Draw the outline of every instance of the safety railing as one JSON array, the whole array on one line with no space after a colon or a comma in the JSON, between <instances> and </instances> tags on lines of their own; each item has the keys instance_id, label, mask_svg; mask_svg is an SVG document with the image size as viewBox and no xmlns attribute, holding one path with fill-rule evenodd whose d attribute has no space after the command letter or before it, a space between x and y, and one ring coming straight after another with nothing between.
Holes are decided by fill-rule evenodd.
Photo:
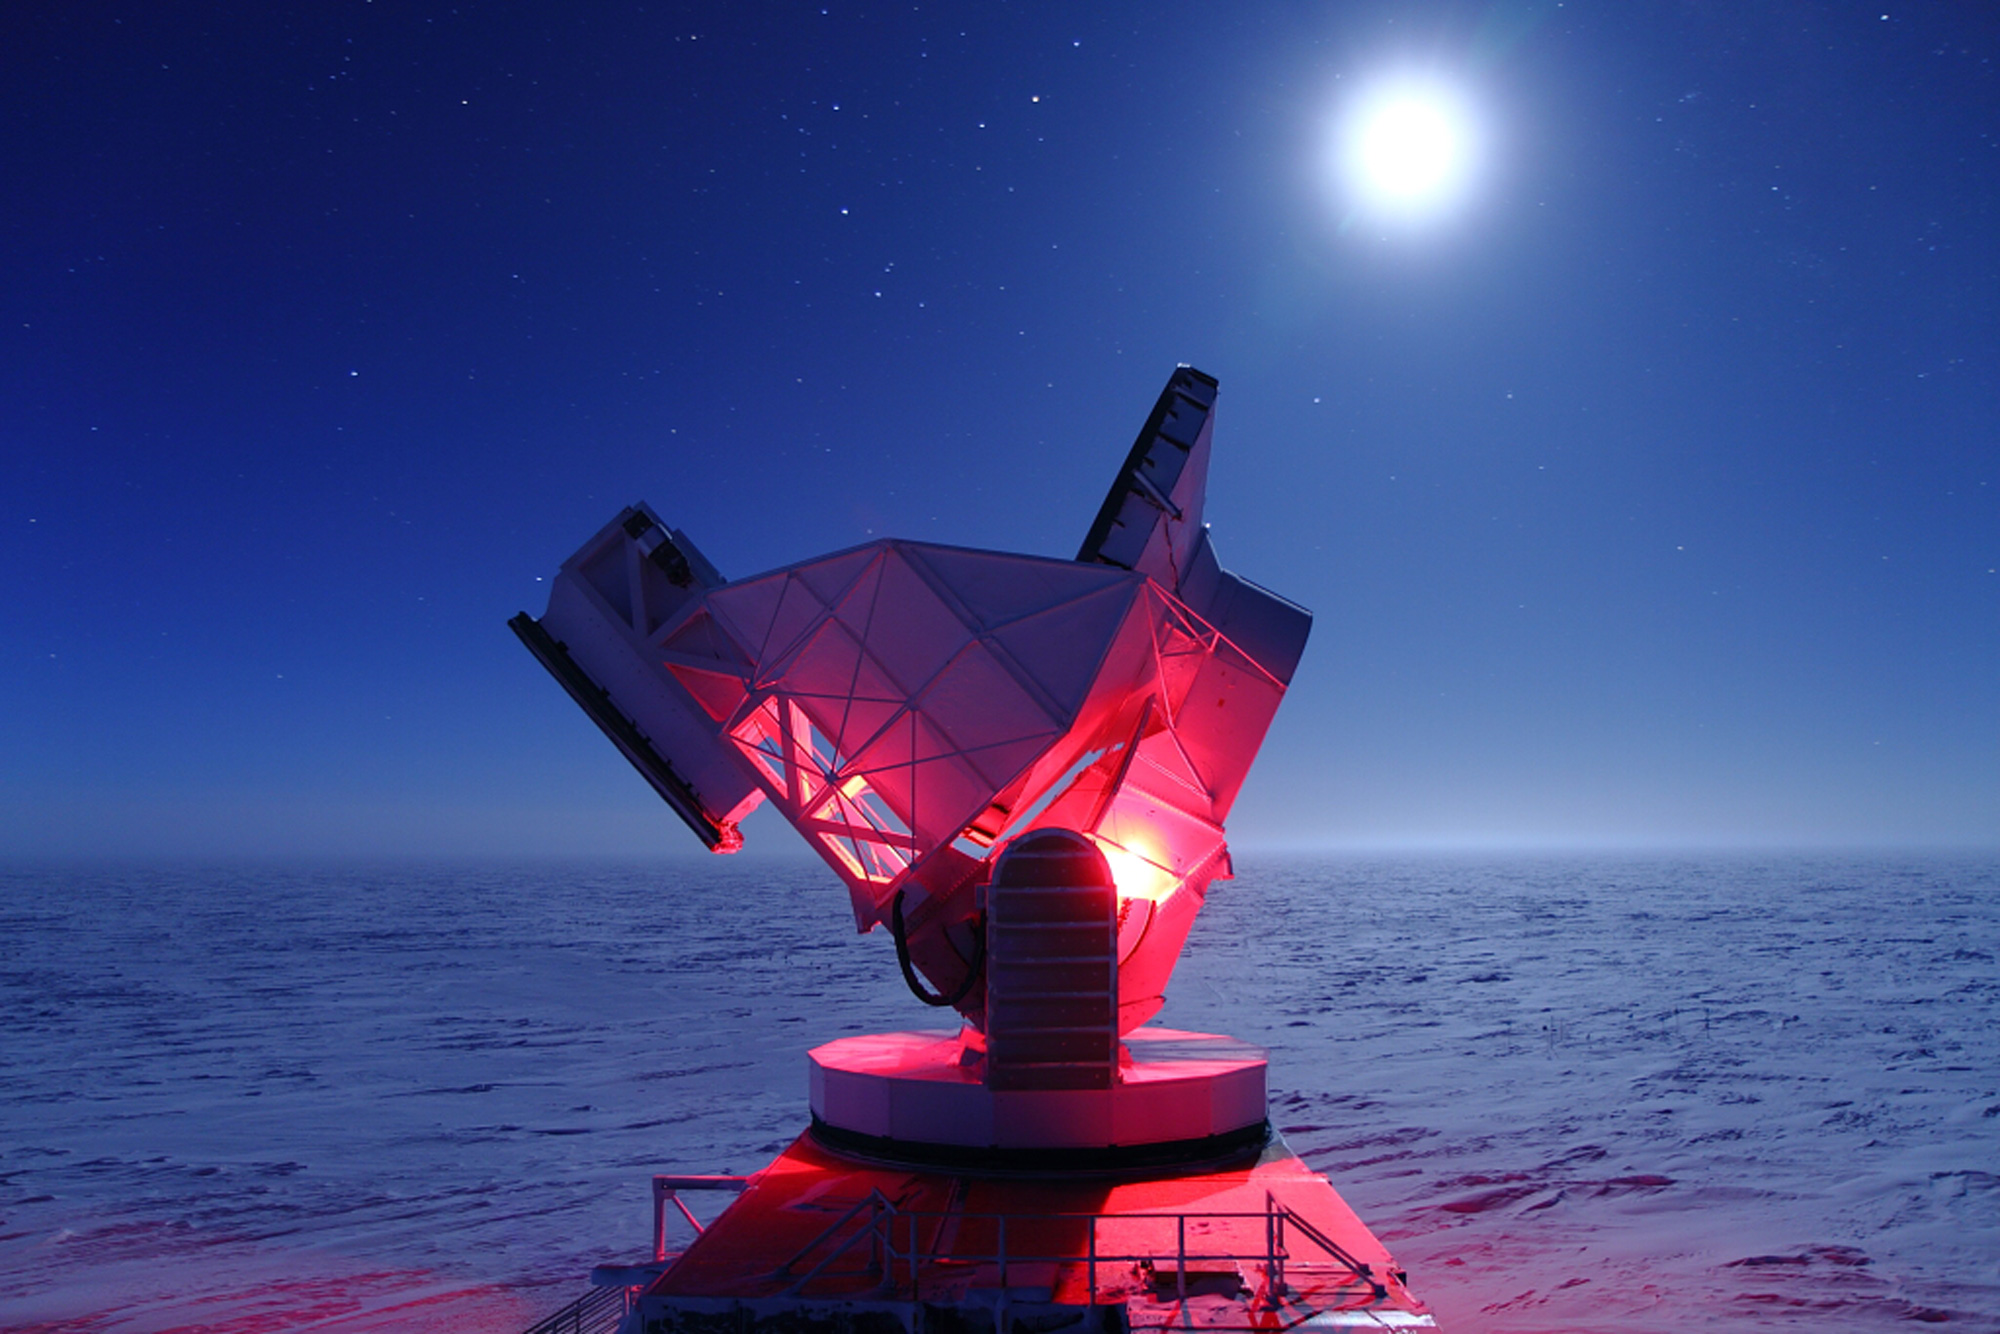
<instances>
[{"instance_id":1,"label":"safety railing","mask_svg":"<svg viewBox=\"0 0 2000 1334\"><path fill-rule=\"evenodd\" d=\"M702 1223L679 1197L680 1191L709 1190L740 1192L747 1186L747 1177L710 1175L657 1175L652 1178L653 1220L652 1264L599 1266L593 1280L599 1285L533 1326L523 1334L612 1334L622 1322L639 1290L662 1270L670 1258L667 1251L668 1206L676 1207L698 1237L705 1229Z\"/></svg>"},{"instance_id":2,"label":"safety railing","mask_svg":"<svg viewBox=\"0 0 2000 1334\"><path fill-rule=\"evenodd\" d=\"M878 1190L871 1190L870 1194L851 1207L777 1269L777 1277L788 1277L794 1268L836 1237L863 1212L867 1212L867 1221L852 1232L809 1270L794 1279L785 1290L786 1295L796 1295L814 1280L830 1270L834 1263L865 1239L869 1244L869 1260L866 1272L887 1277L890 1263L889 1222L898 1217L916 1217L900 1213L892 1202Z\"/></svg>"},{"instance_id":3,"label":"safety railing","mask_svg":"<svg viewBox=\"0 0 2000 1334\"><path fill-rule=\"evenodd\" d=\"M1387 1290L1370 1267L1268 1192L1263 1212L1100 1213L992 1213L902 1209L876 1190L843 1213L780 1268L774 1277L791 1279L786 1294L798 1295L819 1278L875 1279L877 1293L921 1301L926 1270L991 1266L999 1290L1011 1287L1011 1273L1029 1265L1081 1265L1087 1301L1094 1305L1114 1287L1122 1294L1125 1284L1100 1281L1108 1274L1152 1271L1157 1289L1159 1268L1172 1259L1175 1300L1184 1305L1189 1297L1190 1264L1260 1264L1265 1282L1253 1300L1272 1307L1290 1292L1288 1265L1310 1263L1295 1248L1318 1252L1348 1282L1368 1285L1372 1299L1386 1298ZM1215 1226L1261 1223L1262 1247L1214 1244ZM1067 1225L1083 1235L1060 1250L1034 1249L1034 1242L1022 1238ZM866 1243L867 1259L858 1269L835 1270L835 1263ZM990 1248L967 1239L989 1225L994 1239ZM1148 1245L1134 1244L1148 1233L1159 1239ZM953 1236L948 1246L943 1238L948 1226ZM826 1253L798 1273L822 1249ZM1162 1233L1171 1226L1171 1245Z\"/></svg>"},{"instance_id":4,"label":"safety railing","mask_svg":"<svg viewBox=\"0 0 2000 1334\"><path fill-rule=\"evenodd\" d=\"M679 1192L689 1190L743 1192L750 1178L739 1176L713 1175L655 1175L652 1179L653 1213L653 1257L656 1263L667 1260L667 1211L670 1204L676 1208L699 1237L705 1230L704 1226L679 1196Z\"/></svg>"},{"instance_id":5,"label":"safety railing","mask_svg":"<svg viewBox=\"0 0 2000 1334\"><path fill-rule=\"evenodd\" d=\"M623 1288L595 1288L528 1329L524 1334L611 1334L623 1320L628 1308L628 1294Z\"/></svg>"}]
</instances>

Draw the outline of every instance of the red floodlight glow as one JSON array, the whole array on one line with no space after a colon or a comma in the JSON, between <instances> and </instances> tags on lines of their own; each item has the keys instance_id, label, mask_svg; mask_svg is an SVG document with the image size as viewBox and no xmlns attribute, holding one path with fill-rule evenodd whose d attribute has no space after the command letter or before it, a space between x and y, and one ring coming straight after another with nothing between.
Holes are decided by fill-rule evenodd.
<instances>
[{"instance_id":1,"label":"red floodlight glow","mask_svg":"<svg viewBox=\"0 0 2000 1334\"><path fill-rule=\"evenodd\" d=\"M1131 846L1122 845L1099 833L1093 841L1107 859L1121 903L1136 899L1154 903L1161 902L1179 888L1182 881L1155 856L1143 850L1154 846L1151 840L1137 835L1128 835Z\"/></svg>"}]
</instances>

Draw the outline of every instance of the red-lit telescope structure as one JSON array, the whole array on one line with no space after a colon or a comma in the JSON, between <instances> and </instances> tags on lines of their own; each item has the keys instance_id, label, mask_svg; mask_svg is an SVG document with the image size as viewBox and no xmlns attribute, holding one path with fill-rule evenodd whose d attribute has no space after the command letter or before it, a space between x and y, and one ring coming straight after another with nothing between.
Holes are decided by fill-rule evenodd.
<instances>
[{"instance_id":1,"label":"red-lit telescope structure","mask_svg":"<svg viewBox=\"0 0 2000 1334\"><path fill-rule=\"evenodd\" d=\"M767 1291L789 1196L833 1175L860 1192L858 1161L905 1164L876 1249L918 1246L917 1197L947 1200L950 1172L1160 1170L1267 1151L1263 1053L1227 1039L1147 1028L1211 881L1231 874L1223 824L1295 670L1311 623L1305 610L1221 568L1202 520L1216 381L1182 367L1161 393L1073 561L886 539L731 582L643 504L624 510L562 566L544 616L511 622L525 643L692 830L718 853L740 847L739 821L769 799L846 884L860 930L889 925L906 980L920 999L963 1015L958 1033L901 1033L834 1041L811 1052L813 1128L684 1257L647 1284L643 1304L671 1328L704 1300L791 1320L811 1293ZM1324 1182L1301 1169L1363 1238L1332 1245L1356 1302L1423 1320L1381 1251ZM910 1248L901 1275L877 1254L876 1281L918 1300L927 1262ZM1257 1202L1267 1240L1286 1205L1269 1189ZM1283 1258L1266 1254L1266 1299L1283 1296ZM1099 1311L1106 1293L1093 1261L1082 1307ZM1002 1226L999 1292L1009 1292Z\"/></svg>"},{"instance_id":2,"label":"red-lit telescope structure","mask_svg":"<svg viewBox=\"0 0 2000 1334\"><path fill-rule=\"evenodd\" d=\"M760 800L771 800L847 885L859 928L892 925L913 966L977 1028L982 1022L978 893L996 852L1024 831L1052 827L1082 831L1108 858L1119 894L1119 1030L1128 1032L1153 1014L1210 880L1229 875L1223 823L1294 670L1311 624L1305 610L1219 567L1202 518L1215 382L1183 368L1161 396L1073 561L886 539L730 583L642 504L623 512L563 566L541 624L519 617L515 628L703 841L721 853L741 845L736 825Z\"/></svg>"}]
</instances>

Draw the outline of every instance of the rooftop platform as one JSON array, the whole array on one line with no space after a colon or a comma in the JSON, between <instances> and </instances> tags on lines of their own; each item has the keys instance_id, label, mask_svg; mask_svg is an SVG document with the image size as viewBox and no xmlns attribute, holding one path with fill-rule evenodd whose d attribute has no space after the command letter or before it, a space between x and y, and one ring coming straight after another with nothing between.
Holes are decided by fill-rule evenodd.
<instances>
[{"instance_id":1,"label":"rooftop platform","mask_svg":"<svg viewBox=\"0 0 2000 1334\"><path fill-rule=\"evenodd\" d=\"M1175 1327L1226 1330L1435 1329L1390 1256L1323 1176L1309 1170L1279 1139L1236 1163L1157 1176L954 1172L865 1162L830 1151L808 1133L748 1183L739 1199L636 1298L625 1329L650 1334L853 1331L1116 1331Z\"/></svg>"}]
</instances>

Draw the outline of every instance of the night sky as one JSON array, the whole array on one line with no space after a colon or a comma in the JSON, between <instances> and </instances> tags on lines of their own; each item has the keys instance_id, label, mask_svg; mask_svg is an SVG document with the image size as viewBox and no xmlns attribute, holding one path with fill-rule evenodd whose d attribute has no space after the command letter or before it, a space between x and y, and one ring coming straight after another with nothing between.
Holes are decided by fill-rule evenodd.
<instances>
[{"instance_id":1,"label":"night sky","mask_svg":"<svg viewBox=\"0 0 2000 1334\"><path fill-rule=\"evenodd\" d=\"M0 20L0 610L0 852L18 857L697 853L699 847L506 630L509 614L542 608L553 569L623 505L644 498L734 578L886 534L1069 557L1174 364L1187 361L1221 381L1208 511L1222 563L1316 612L1307 656L1231 822L1239 848L1995 844L2000 818L2000 28L1978 5L1416 3L547 5L401 0L209 5L13 3ZM1337 146L1370 87L1414 72L1455 91L1476 127L1464 189L1422 215L1387 210L1344 171ZM795 834L760 814L746 855L803 853Z\"/></svg>"}]
</instances>

